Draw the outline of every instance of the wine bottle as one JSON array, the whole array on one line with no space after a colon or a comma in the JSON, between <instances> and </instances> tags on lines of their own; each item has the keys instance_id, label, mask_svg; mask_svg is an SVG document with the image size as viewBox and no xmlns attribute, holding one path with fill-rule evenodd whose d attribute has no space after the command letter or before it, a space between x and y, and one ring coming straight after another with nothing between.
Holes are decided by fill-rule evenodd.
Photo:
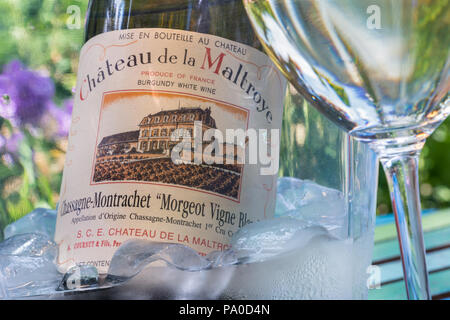
<instances>
[{"instance_id":1,"label":"wine bottle","mask_svg":"<svg viewBox=\"0 0 450 320\"><path fill-rule=\"evenodd\" d=\"M285 80L266 55L262 53L240 0L172 0L168 1L128 0L90 0L86 22L86 42L81 51L74 107L61 189L55 238L59 246L58 264L63 271L75 264L92 264L105 273L116 249L126 240L134 238L152 241L177 243L188 246L204 255L212 251L229 249L232 235L244 225L273 216L275 204L279 143Z\"/></svg>"}]
</instances>

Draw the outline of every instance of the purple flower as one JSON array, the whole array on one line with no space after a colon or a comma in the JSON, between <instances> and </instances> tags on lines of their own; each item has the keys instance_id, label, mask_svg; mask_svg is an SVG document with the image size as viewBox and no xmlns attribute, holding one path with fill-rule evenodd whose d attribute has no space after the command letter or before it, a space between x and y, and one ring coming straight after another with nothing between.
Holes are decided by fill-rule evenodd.
<instances>
[{"instance_id":1,"label":"purple flower","mask_svg":"<svg viewBox=\"0 0 450 320\"><path fill-rule=\"evenodd\" d=\"M8 139L7 140L5 146L6 151L10 153L17 153L18 150L21 142L23 141L24 135L20 132L10 135L12 136Z\"/></svg>"},{"instance_id":2,"label":"purple flower","mask_svg":"<svg viewBox=\"0 0 450 320\"><path fill-rule=\"evenodd\" d=\"M0 116L4 117L19 125L31 124L34 125L39 122L51 103L55 90L52 80L48 77L43 76L36 72L24 69L23 65L18 61L13 61L4 67L3 73L0 76L0 96L8 96L10 101L0 101Z\"/></svg>"},{"instance_id":3,"label":"purple flower","mask_svg":"<svg viewBox=\"0 0 450 320\"><path fill-rule=\"evenodd\" d=\"M69 131L71 122L71 117L73 106L73 100L66 100L62 107L58 107L53 104L50 104L48 110L48 114L46 114L52 118L48 119L46 115L43 119L45 121L49 120L55 122L56 128L54 134L58 137L64 138L68 136Z\"/></svg>"},{"instance_id":4,"label":"purple flower","mask_svg":"<svg viewBox=\"0 0 450 320\"><path fill-rule=\"evenodd\" d=\"M4 155L10 159L12 158L16 158L18 150L22 141L24 137L24 135L20 132L13 133L13 134L7 138L5 136L1 135L0 136L0 155Z\"/></svg>"}]
</instances>

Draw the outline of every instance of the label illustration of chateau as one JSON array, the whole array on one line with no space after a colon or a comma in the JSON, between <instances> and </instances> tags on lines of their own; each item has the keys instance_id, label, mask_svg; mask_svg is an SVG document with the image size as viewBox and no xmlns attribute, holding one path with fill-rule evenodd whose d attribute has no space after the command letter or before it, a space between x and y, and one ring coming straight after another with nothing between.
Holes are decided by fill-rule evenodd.
<instances>
[{"instance_id":1,"label":"label illustration of chateau","mask_svg":"<svg viewBox=\"0 0 450 320\"><path fill-rule=\"evenodd\" d=\"M230 147L223 144L223 159L222 164L218 163L207 164L203 162L199 164L193 164L194 150L194 122L201 122L202 134L209 129L217 129L216 122L212 115L211 107L189 107L167 108L163 106L161 111L150 113L143 117L136 125L137 130L125 131L104 136L97 145L92 179L93 183L109 182L132 181L174 185L198 189L218 194L235 199L239 198L241 180L243 165L235 163L231 164L226 164L226 149ZM171 141L171 136L175 129L181 129L189 133L192 155L191 163L183 163L177 164L172 161L171 155L172 149L182 140ZM233 159L238 153L237 146L233 144ZM212 142L203 142L203 149ZM101 115L100 122L104 120Z\"/></svg>"}]
</instances>

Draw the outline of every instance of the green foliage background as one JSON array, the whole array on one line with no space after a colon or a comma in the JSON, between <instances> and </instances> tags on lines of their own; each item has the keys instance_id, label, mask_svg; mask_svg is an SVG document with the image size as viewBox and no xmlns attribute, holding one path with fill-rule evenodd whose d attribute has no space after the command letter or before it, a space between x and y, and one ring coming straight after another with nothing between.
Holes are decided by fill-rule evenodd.
<instances>
[{"instance_id":1,"label":"green foliage background","mask_svg":"<svg viewBox=\"0 0 450 320\"><path fill-rule=\"evenodd\" d=\"M0 0L0 37L2 44L0 48L0 73L6 63L15 60L20 60L27 68L38 71L51 77L54 82L56 91L54 101L58 105L72 96L72 89L75 85L78 55L83 42L83 25L78 29L68 29L67 22L72 22L71 17L67 12L70 6L77 5L83 18L87 7L87 1L61 0ZM2 227L6 224L21 217L36 207L55 207L60 187L66 140L54 141L44 138L45 127L37 135L30 134L31 130L22 130L24 138L17 152L17 160L12 165L5 162L0 153L0 240L2 236ZM9 122L0 117L0 135L7 137L19 129L13 127Z\"/></svg>"},{"instance_id":2,"label":"green foliage background","mask_svg":"<svg viewBox=\"0 0 450 320\"><path fill-rule=\"evenodd\" d=\"M31 69L48 73L55 82L56 90L55 102L58 103L72 96L72 89L75 85L78 57L83 41L83 18L86 12L88 0L0 0L0 38L2 42L0 49L0 70L11 60L18 59ZM57 200L62 168L60 164L56 170L45 170L45 164L36 165L35 159L30 158L30 146L21 148L23 164L13 168L8 168L0 162L0 211L0 215L13 221L36 206L54 206ZM447 119L428 140L421 157L420 177L423 208L441 208L450 206L450 119ZM282 160L313 161L317 167L326 166L337 151L332 148L325 150L326 158L315 159L314 150L304 152L299 149L292 149L282 146ZM47 167L51 167L58 159L57 152L65 142L50 146L44 141L33 141L27 145L36 146L45 156L43 162L47 162ZM384 174L380 172L380 186L378 194L378 214L391 212L390 202ZM68 12L69 6L79 6L82 18L81 29L69 29L67 23L71 21L71 16ZM320 130L316 125L305 129L307 135L312 137L309 142L313 149L315 144L320 147L324 144L314 140L321 139ZM284 118L296 122L305 120L304 108L300 107L292 111Z\"/></svg>"}]
</instances>

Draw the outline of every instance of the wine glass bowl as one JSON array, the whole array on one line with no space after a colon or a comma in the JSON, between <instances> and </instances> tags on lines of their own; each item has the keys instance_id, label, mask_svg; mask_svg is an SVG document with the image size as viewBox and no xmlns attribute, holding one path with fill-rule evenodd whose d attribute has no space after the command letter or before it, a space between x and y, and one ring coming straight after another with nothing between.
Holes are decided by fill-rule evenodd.
<instances>
[{"instance_id":1,"label":"wine glass bowl","mask_svg":"<svg viewBox=\"0 0 450 320\"><path fill-rule=\"evenodd\" d=\"M449 5L447 1L374 0L319 0L257 1L247 0L246 5L253 24L263 44L285 74L312 104L355 137L369 141L386 139L388 144L397 138L400 143L424 139L444 120L450 111L448 100L449 78ZM375 13L379 10L379 25L373 22L375 18L369 9L375 4Z\"/></svg>"},{"instance_id":2,"label":"wine glass bowl","mask_svg":"<svg viewBox=\"0 0 450 320\"><path fill-rule=\"evenodd\" d=\"M418 157L426 139L450 113L450 103L448 93L450 86L450 2L446 0L244 0L245 7L255 30L268 54L300 93L325 115L357 139L367 142L375 150L383 165L388 181L396 222L408 297L412 299L430 299L421 222L418 177Z\"/></svg>"}]
</instances>

